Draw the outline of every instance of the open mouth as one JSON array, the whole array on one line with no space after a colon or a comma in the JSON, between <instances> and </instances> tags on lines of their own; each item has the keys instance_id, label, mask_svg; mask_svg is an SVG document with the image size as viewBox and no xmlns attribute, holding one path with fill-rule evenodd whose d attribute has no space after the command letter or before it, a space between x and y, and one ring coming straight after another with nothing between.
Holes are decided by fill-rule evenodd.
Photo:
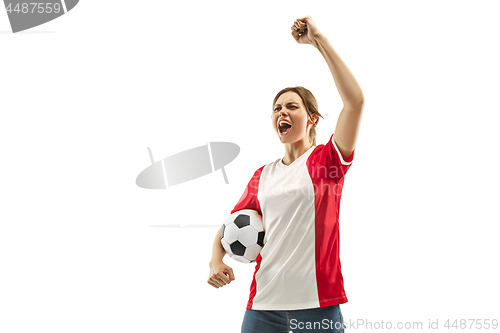
<instances>
[{"instance_id":1,"label":"open mouth","mask_svg":"<svg viewBox=\"0 0 500 333\"><path fill-rule=\"evenodd\" d=\"M279 126L279 131L281 135L285 135L289 133L292 127L292 125L285 122L281 122L281 124Z\"/></svg>"}]
</instances>

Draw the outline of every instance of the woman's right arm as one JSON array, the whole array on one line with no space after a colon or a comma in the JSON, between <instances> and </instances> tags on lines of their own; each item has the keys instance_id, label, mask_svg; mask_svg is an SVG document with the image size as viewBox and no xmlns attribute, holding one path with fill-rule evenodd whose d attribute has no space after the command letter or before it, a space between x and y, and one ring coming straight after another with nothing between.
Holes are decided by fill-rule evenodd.
<instances>
[{"instance_id":1,"label":"woman's right arm","mask_svg":"<svg viewBox=\"0 0 500 333\"><path fill-rule=\"evenodd\" d=\"M226 253L221 243L221 238L222 226L216 235L213 245L212 252L212 256L211 260L209 264L210 270L209 277L207 283L216 288L222 287L227 284L231 281L235 280L234 275L232 268L223 263L223 258Z\"/></svg>"}]
</instances>

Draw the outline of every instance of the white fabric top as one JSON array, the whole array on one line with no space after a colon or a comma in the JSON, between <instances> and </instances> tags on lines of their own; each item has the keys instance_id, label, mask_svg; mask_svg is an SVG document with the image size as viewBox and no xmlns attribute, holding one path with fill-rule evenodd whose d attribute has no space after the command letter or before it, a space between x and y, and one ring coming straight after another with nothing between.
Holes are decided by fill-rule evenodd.
<instances>
[{"instance_id":1,"label":"white fabric top","mask_svg":"<svg viewBox=\"0 0 500 333\"><path fill-rule=\"evenodd\" d=\"M243 209L255 209L262 215L265 233L264 245L256 261L256 268L250 291L250 297L246 308L257 310L292 310L322 307L348 302L343 287L339 256L338 211L345 173L351 165L354 153L345 161L334 141L332 135L327 145L313 146L288 166L283 163L281 158L260 168L253 176L240 200L231 213Z\"/></svg>"}]
</instances>

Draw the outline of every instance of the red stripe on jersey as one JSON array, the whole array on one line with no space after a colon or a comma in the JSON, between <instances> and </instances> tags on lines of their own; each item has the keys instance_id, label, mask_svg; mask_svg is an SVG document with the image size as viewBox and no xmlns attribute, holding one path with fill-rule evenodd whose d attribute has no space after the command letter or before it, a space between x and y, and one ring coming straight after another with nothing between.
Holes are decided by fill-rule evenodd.
<instances>
[{"instance_id":1,"label":"red stripe on jersey","mask_svg":"<svg viewBox=\"0 0 500 333\"><path fill-rule=\"evenodd\" d=\"M256 266L251 285L250 290L250 294L248 303L246 308L252 310L253 300L256 294L256 283L255 276L257 272L260 268L260 266L262 258L260 254L259 254L256 259Z\"/></svg>"},{"instance_id":2,"label":"red stripe on jersey","mask_svg":"<svg viewBox=\"0 0 500 333\"><path fill-rule=\"evenodd\" d=\"M341 265L339 255L339 235L338 212L339 202L336 195L327 196L329 195L316 195L315 206L316 217L315 220L315 244L316 276L319 302L321 307L339 304L347 302L347 298L345 294L343 279L341 272ZM317 189L321 189L320 185Z\"/></svg>"},{"instance_id":3,"label":"red stripe on jersey","mask_svg":"<svg viewBox=\"0 0 500 333\"><path fill-rule=\"evenodd\" d=\"M315 262L318 299L321 307L341 304L348 301L344 290L344 286L339 255L339 215L340 201L345 173L350 166L343 165L332 143L333 134L327 144L318 146L308 159L306 163L313 184L315 195ZM346 162L352 161L353 155L352 153Z\"/></svg>"},{"instance_id":4,"label":"red stripe on jersey","mask_svg":"<svg viewBox=\"0 0 500 333\"><path fill-rule=\"evenodd\" d=\"M252 178L248 184L242 196L239 201L231 212L231 214L237 211L244 209L251 209L256 210L262 217L261 207L257 197L258 193L258 189L261 175L265 165L264 165L255 172ZM260 267L260 265L262 258L260 254L256 257L256 266L253 278L250 289L250 295L249 300L247 304L247 309L252 309L253 300L256 294L256 283L255 276Z\"/></svg>"},{"instance_id":5,"label":"red stripe on jersey","mask_svg":"<svg viewBox=\"0 0 500 333\"><path fill-rule=\"evenodd\" d=\"M236 205L231 212L231 214L237 211L244 209L249 209L256 210L262 217L262 213L261 209L260 204L257 198L260 178L262 171L265 166L260 167L254 174L252 178L249 182L244 192L239 201Z\"/></svg>"}]
</instances>

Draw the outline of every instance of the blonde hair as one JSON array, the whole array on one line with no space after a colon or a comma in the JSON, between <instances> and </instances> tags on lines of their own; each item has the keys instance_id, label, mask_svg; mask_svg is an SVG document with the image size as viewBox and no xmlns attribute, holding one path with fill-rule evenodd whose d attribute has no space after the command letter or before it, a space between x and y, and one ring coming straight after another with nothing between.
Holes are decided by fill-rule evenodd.
<instances>
[{"instance_id":1,"label":"blonde hair","mask_svg":"<svg viewBox=\"0 0 500 333\"><path fill-rule=\"evenodd\" d=\"M312 120L312 115L316 113L317 117L310 128L309 135L309 141L312 146L316 146L316 127L319 121L319 117L324 118L318 110L318 104L316 99L312 93L308 89L301 86L294 87L288 87L283 89L278 93L274 99L273 104L273 109L279 97L283 94L290 91L297 93L300 97L305 107L308 114L308 118Z\"/></svg>"}]
</instances>

